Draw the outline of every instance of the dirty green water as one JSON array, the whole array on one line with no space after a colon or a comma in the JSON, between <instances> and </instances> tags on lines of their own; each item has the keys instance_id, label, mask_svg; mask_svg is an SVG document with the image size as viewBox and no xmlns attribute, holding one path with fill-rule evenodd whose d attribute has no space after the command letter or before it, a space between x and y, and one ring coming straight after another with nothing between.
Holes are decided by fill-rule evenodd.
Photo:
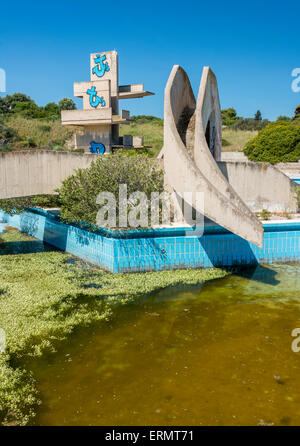
<instances>
[{"instance_id":1,"label":"dirty green water","mask_svg":"<svg viewBox=\"0 0 300 446\"><path fill-rule=\"evenodd\" d=\"M300 263L259 267L240 276L236 275L200 286L177 289L167 289L139 300L136 304L120 308L112 321L77 332L55 353L32 363L31 369L37 379L42 403L39 409L35 424L44 425L280 425L300 425L300 353L294 353L291 348L293 328L300 327Z\"/></svg>"}]
</instances>

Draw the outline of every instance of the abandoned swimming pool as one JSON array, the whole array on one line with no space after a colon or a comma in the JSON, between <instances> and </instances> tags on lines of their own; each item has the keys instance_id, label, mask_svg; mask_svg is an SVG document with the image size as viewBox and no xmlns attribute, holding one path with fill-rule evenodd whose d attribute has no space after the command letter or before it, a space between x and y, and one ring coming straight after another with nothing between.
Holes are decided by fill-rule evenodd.
<instances>
[{"instance_id":1,"label":"abandoned swimming pool","mask_svg":"<svg viewBox=\"0 0 300 446\"><path fill-rule=\"evenodd\" d=\"M34 208L19 215L10 216L0 210L0 220L38 239L99 266L113 273L154 271L191 268L199 268L220 267L240 265L271 264L275 262L288 262L300 260L300 220L292 220L281 222L271 222L264 223L264 239L263 248L259 248L221 227L216 225L206 224L204 230L204 234L200 237L194 234L194 228L171 228L142 230L116 231L104 229L92 232L77 226L64 224L58 216L43 210Z\"/></svg>"},{"instance_id":2,"label":"abandoned swimming pool","mask_svg":"<svg viewBox=\"0 0 300 446\"><path fill-rule=\"evenodd\" d=\"M300 291L300 264L277 264L254 267L240 274L207 283L202 286L167 289L150 296L145 296L133 304L120 308L110 322L95 325L89 329L80 330L61 345L56 354L50 354L28 364L37 381L42 404L39 408L35 424L40 425L254 425L300 425L300 390L299 386L300 354L292 351L292 330L299 325Z\"/></svg>"}]
</instances>

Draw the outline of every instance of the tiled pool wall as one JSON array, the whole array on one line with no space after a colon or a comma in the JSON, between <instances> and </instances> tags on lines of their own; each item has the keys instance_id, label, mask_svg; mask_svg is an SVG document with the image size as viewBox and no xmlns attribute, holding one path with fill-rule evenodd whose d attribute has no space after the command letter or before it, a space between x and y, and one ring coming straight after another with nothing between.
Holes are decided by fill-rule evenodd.
<instances>
[{"instance_id":1,"label":"tiled pool wall","mask_svg":"<svg viewBox=\"0 0 300 446\"><path fill-rule=\"evenodd\" d=\"M300 261L300 222L270 223L264 225L264 239L263 248L259 248L219 226L206 225L203 237L197 237L190 229L190 235L186 235L185 228L150 230L135 230L122 233L115 231L103 230L99 232L91 232L76 226L68 225L45 211L33 209L18 215L10 216L0 210L0 222L4 222L36 238L114 273L152 271L191 268L203 268L264 263Z\"/></svg>"}]
</instances>

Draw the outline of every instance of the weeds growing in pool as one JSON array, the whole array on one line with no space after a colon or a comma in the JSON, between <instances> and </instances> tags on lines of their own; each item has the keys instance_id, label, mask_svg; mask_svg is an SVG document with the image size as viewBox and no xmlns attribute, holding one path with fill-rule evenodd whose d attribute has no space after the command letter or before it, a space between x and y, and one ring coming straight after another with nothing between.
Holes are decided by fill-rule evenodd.
<instances>
[{"instance_id":1,"label":"weeds growing in pool","mask_svg":"<svg viewBox=\"0 0 300 446\"><path fill-rule=\"evenodd\" d=\"M89 325L93 322L109 319L118 306L128 304L138 297L169 286L198 284L213 279L225 277L229 272L221 269L185 270L113 275L83 262L68 254L56 250L16 230L10 229L1 235L0 252L0 326L6 332L6 346L5 353L0 353L0 424L28 424L35 414L35 407L39 402L34 377L22 367L22 362L27 358L40 356L46 351L54 351L57 343L64 340L76 327Z\"/></svg>"}]
</instances>

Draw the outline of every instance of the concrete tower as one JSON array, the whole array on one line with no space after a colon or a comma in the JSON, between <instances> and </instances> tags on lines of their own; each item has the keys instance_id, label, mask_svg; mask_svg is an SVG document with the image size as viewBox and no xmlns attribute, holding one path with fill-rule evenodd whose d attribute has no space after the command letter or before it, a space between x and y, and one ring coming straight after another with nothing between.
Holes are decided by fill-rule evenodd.
<instances>
[{"instance_id":1,"label":"concrete tower","mask_svg":"<svg viewBox=\"0 0 300 446\"><path fill-rule=\"evenodd\" d=\"M114 147L135 148L143 147L143 139L140 137L135 137L128 135L124 135L124 137L119 137L119 124L130 124L130 112L122 109L119 113L119 99L139 98L155 94L144 90L143 84L139 84L119 86L118 77L118 55L116 51L101 52L90 54L90 82L78 82L74 83L74 97L83 97L83 110L66 110L61 113L62 124L69 126L79 126L83 129L81 133L75 134L75 148L89 152L102 154L111 152Z\"/></svg>"}]
</instances>

